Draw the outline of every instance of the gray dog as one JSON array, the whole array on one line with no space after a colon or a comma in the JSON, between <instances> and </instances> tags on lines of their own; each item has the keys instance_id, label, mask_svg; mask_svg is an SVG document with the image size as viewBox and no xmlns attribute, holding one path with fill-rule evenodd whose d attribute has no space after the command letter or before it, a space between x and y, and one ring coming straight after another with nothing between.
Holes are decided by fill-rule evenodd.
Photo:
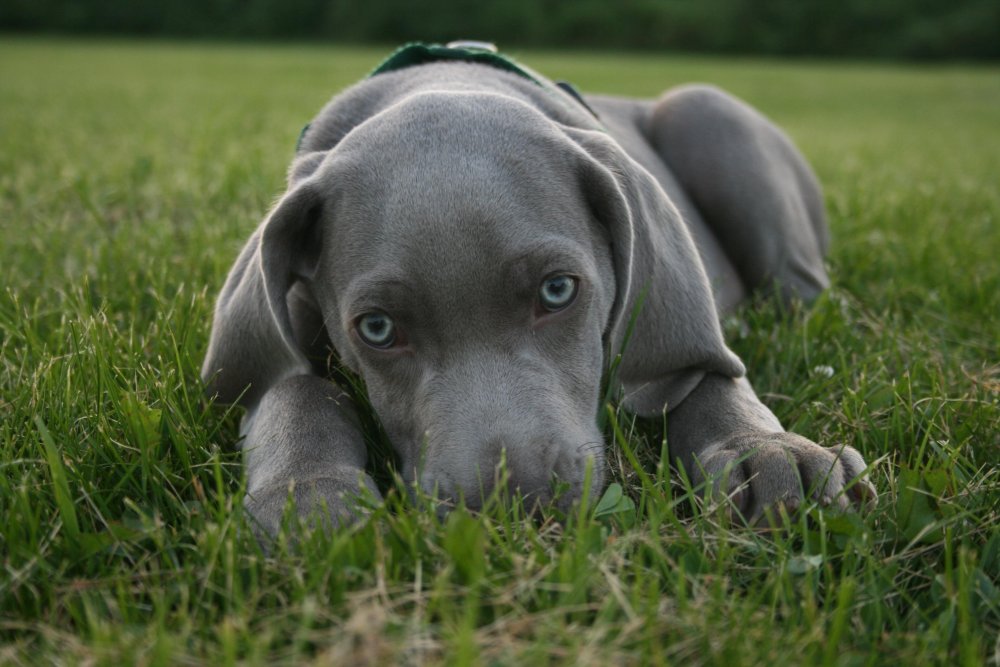
<instances>
[{"instance_id":1,"label":"gray dog","mask_svg":"<svg viewBox=\"0 0 1000 667\"><path fill-rule=\"evenodd\" d=\"M366 453L354 408L327 374L331 353L364 380L371 403L399 457L403 479L439 497L477 507L493 489L501 456L506 460L510 485L534 503L552 501L555 479L565 491L556 500L565 508L582 495L588 478L592 498L603 485L603 438L596 424L601 378L610 356L624 350L616 381L624 407L642 417L667 417L670 455L698 483L732 495L735 506L752 522L777 502L793 507L805 497L843 508L875 498L862 457L851 447L826 448L785 430L744 379L744 366L723 342L719 320L753 291L766 290L782 300L811 299L829 284L822 261L828 240L820 188L805 160L782 132L749 106L710 86L687 86L670 90L656 102L579 95L479 45L404 47L366 80L333 98L304 132L289 174L288 190L242 250L219 297L203 377L211 394L248 409L242 425L248 477L246 507L267 533L277 531L290 492L303 517L322 507L334 524L353 515L350 499L364 485L378 493L365 473Z\"/></svg>"}]
</instances>

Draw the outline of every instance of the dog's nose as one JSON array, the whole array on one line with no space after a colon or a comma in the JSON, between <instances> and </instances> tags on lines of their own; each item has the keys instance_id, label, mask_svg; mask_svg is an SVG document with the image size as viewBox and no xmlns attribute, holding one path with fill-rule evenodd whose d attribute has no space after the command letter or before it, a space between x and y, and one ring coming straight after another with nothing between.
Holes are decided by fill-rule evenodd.
<instances>
[{"instance_id":1,"label":"dog's nose","mask_svg":"<svg viewBox=\"0 0 1000 667\"><path fill-rule=\"evenodd\" d=\"M481 502L495 491L498 484L503 484L508 495L520 494L527 507L539 504L544 504L551 500L555 483L555 471L548 455L552 447L552 443L542 441L534 442L520 442L516 444L509 438L495 436L487 440L483 449L484 456L482 460L489 463L488 469L481 469L482 485Z\"/></svg>"}]
</instances>

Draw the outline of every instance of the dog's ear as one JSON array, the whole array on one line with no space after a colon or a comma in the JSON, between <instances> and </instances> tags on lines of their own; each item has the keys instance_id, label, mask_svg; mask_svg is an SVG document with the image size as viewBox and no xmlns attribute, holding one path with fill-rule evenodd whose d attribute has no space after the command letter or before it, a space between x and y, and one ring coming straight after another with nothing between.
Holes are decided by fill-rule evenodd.
<instances>
[{"instance_id":1,"label":"dog's ear","mask_svg":"<svg viewBox=\"0 0 1000 667\"><path fill-rule=\"evenodd\" d=\"M736 355L725 346L709 282L691 236L678 211L651 174L626 154L622 148L603 132L570 129L566 132L585 153L581 171L582 187L598 220L608 232L615 266L616 296L606 335L611 355L623 352L616 376L624 391L623 402L631 412L652 417L676 406L708 371L734 377L742 376L746 370Z\"/></svg>"},{"instance_id":2,"label":"dog's ear","mask_svg":"<svg viewBox=\"0 0 1000 667\"><path fill-rule=\"evenodd\" d=\"M309 278L314 269L320 244L315 237L319 232L317 221L322 212L322 202L315 178L305 178L285 194L248 241L230 272L217 302L208 350L202 369L202 378L209 392L225 403L238 402L247 406L253 406L268 388L285 377L310 372L310 365L294 338L286 298L296 280Z\"/></svg>"}]
</instances>

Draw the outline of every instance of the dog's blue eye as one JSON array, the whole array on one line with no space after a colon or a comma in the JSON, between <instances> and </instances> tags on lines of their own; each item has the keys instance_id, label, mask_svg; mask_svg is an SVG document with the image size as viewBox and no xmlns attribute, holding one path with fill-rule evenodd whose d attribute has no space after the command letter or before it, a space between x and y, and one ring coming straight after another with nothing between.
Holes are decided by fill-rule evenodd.
<instances>
[{"instance_id":1,"label":"dog's blue eye","mask_svg":"<svg viewBox=\"0 0 1000 667\"><path fill-rule=\"evenodd\" d=\"M559 273L544 280L539 290L540 305L546 310L552 312L560 310L568 306L573 300L577 291L577 279L569 275Z\"/></svg>"},{"instance_id":2,"label":"dog's blue eye","mask_svg":"<svg viewBox=\"0 0 1000 667\"><path fill-rule=\"evenodd\" d=\"M373 347L380 348L388 348L396 341L395 324L386 314L379 312L372 312L361 316L357 322L357 331L364 342Z\"/></svg>"}]
</instances>

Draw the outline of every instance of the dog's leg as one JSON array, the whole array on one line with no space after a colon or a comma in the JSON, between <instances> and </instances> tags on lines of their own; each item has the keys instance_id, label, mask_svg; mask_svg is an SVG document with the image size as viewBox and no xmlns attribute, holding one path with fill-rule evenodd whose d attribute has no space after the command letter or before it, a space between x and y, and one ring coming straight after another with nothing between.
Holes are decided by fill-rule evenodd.
<instances>
[{"instance_id":1,"label":"dog's leg","mask_svg":"<svg viewBox=\"0 0 1000 667\"><path fill-rule=\"evenodd\" d=\"M721 492L731 496L735 507L750 522L760 522L768 508L781 504L792 510L806 498L843 509L875 500L876 491L865 475L866 466L860 454L849 446L822 447L801 436L785 431L771 411L761 403L746 378L734 379L711 373L668 415L668 441L672 458L684 469L695 486L706 485L706 496Z\"/></svg>"},{"instance_id":2,"label":"dog's leg","mask_svg":"<svg viewBox=\"0 0 1000 667\"><path fill-rule=\"evenodd\" d=\"M378 498L379 494L373 482L363 471L366 460L366 452L352 404L336 385L319 377L305 375L287 378L269 389L256 406L247 413L242 426L248 485L244 503L261 534L274 535L279 529L286 504L290 493L300 515L317 521L323 526L333 526L355 517L352 500L365 486Z\"/></svg>"},{"instance_id":3,"label":"dog's leg","mask_svg":"<svg viewBox=\"0 0 1000 667\"><path fill-rule=\"evenodd\" d=\"M822 262L828 240L821 189L805 159L782 131L752 108L717 88L701 85L689 85L670 90L654 105L648 129L650 141L694 202L749 289L768 292L775 288L786 302L795 297L809 301L830 284Z\"/></svg>"}]
</instances>

